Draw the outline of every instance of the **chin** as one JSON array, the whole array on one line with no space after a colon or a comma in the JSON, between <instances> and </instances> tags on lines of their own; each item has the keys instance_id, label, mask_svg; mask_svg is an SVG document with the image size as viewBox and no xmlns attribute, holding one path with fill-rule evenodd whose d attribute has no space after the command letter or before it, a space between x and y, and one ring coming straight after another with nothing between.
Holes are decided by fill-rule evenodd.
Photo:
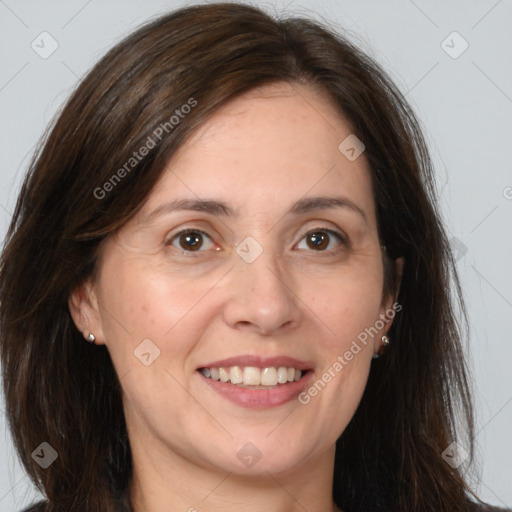
<instances>
[{"instance_id":1,"label":"chin","mask_svg":"<svg viewBox=\"0 0 512 512\"><path fill-rule=\"evenodd\" d=\"M227 465L226 470L241 475L264 475L290 472L299 467L308 455L307 449L304 445L304 436L290 436L288 432L271 432L277 425L271 428L266 428L261 432L256 432L252 435L245 433L235 438L227 447L228 457L226 461ZM233 450L236 454L233 460L232 456Z\"/></svg>"}]
</instances>

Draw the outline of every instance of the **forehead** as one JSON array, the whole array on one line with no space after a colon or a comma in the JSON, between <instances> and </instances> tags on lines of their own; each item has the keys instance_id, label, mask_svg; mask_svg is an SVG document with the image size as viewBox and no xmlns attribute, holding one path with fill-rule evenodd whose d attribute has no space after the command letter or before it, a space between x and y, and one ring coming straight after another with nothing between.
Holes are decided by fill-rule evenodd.
<instances>
[{"instance_id":1,"label":"forehead","mask_svg":"<svg viewBox=\"0 0 512 512\"><path fill-rule=\"evenodd\" d=\"M255 88L230 101L216 112L192 134L189 138L177 151L174 156L175 162L183 152L189 153L192 147L200 145L202 150L208 149L208 144L214 145L220 142L234 151L261 148L268 151L282 149L281 153L287 148L293 148L293 152L288 156L298 158L307 154L318 159L328 146L337 146L337 140L342 133L352 133L348 121L325 94L311 86L283 83L278 83ZM317 150L312 154L311 149Z\"/></svg>"},{"instance_id":2,"label":"forehead","mask_svg":"<svg viewBox=\"0 0 512 512\"><path fill-rule=\"evenodd\" d=\"M197 129L172 157L157 186L143 209L143 214L162 201L177 198L215 198L233 204L235 208L261 214L273 207L285 207L308 195L344 194L367 210L370 217L373 212L373 199L370 173L364 154L352 162L340 151L339 146L352 132L350 125L324 94L310 87L286 84L275 84L252 90L226 104Z\"/></svg>"}]
</instances>

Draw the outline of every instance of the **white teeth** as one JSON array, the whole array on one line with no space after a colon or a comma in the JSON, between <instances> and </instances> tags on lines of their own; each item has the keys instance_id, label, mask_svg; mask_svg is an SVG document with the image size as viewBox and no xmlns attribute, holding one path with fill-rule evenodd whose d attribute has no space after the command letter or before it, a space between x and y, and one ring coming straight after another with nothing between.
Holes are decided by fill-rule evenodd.
<instances>
[{"instance_id":1,"label":"white teeth","mask_svg":"<svg viewBox=\"0 0 512 512\"><path fill-rule=\"evenodd\" d=\"M261 385L272 386L278 385L277 384L277 372L275 368L273 367L267 367L269 368L264 368L261 372Z\"/></svg>"},{"instance_id":2,"label":"white teeth","mask_svg":"<svg viewBox=\"0 0 512 512\"><path fill-rule=\"evenodd\" d=\"M229 374L224 368L220 367L219 370L220 379L222 382L226 382L228 381L230 377Z\"/></svg>"},{"instance_id":3,"label":"white teeth","mask_svg":"<svg viewBox=\"0 0 512 512\"><path fill-rule=\"evenodd\" d=\"M259 368L255 367L244 367L243 380L244 385L260 385L261 381L261 373Z\"/></svg>"},{"instance_id":4,"label":"white teeth","mask_svg":"<svg viewBox=\"0 0 512 512\"><path fill-rule=\"evenodd\" d=\"M242 383L243 381L243 374L242 369L238 366L233 366L235 367L231 367L229 374L231 383L236 384Z\"/></svg>"},{"instance_id":5,"label":"white teeth","mask_svg":"<svg viewBox=\"0 0 512 512\"><path fill-rule=\"evenodd\" d=\"M288 379L288 372L286 367L279 367L277 373L277 382L281 384L283 384L287 383Z\"/></svg>"},{"instance_id":6,"label":"white teeth","mask_svg":"<svg viewBox=\"0 0 512 512\"><path fill-rule=\"evenodd\" d=\"M244 386L267 386L274 387L280 384L297 381L301 378L304 372L298 369L283 367L266 367L261 369L257 367L248 367L232 366L234 367L204 368L200 370L205 377L222 382L231 382L232 384Z\"/></svg>"}]
</instances>

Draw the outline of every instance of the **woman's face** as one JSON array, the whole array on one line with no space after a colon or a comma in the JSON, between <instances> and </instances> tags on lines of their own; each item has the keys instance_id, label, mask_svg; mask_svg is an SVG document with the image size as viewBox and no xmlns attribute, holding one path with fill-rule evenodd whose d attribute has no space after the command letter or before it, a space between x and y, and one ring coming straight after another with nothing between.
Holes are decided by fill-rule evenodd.
<instances>
[{"instance_id":1,"label":"woman's face","mask_svg":"<svg viewBox=\"0 0 512 512\"><path fill-rule=\"evenodd\" d=\"M141 211L105 245L96 281L90 286L91 300L71 301L75 321L108 347L122 387L127 424L133 452L164 460L181 461L240 474L280 473L333 454L334 444L354 414L366 384L372 358L389 326L389 312L394 298L383 301L383 267L370 174L363 152L360 157L349 126L320 95L308 87L281 85L254 90L222 108L179 149Z\"/></svg>"}]
</instances>

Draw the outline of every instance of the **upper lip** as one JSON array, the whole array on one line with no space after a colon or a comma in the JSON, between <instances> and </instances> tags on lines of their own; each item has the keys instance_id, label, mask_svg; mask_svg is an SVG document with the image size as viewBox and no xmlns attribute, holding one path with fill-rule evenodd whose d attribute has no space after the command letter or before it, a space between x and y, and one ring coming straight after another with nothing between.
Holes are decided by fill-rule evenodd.
<instances>
[{"instance_id":1,"label":"upper lip","mask_svg":"<svg viewBox=\"0 0 512 512\"><path fill-rule=\"evenodd\" d=\"M288 356L283 356L265 357L253 355L241 355L227 358L204 364L197 368L207 368L230 367L235 366L264 368L269 367L282 367L293 368L303 370L307 370L312 368L312 364L307 362L301 361Z\"/></svg>"}]
</instances>

